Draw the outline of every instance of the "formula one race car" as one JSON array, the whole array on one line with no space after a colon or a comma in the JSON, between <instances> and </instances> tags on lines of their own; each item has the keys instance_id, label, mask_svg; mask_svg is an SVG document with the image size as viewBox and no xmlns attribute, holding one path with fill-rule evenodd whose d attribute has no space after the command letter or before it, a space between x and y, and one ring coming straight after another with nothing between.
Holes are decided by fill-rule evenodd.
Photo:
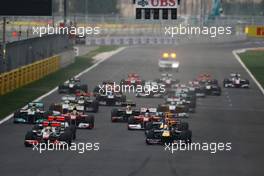
<instances>
[{"instance_id":1,"label":"formula one race car","mask_svg":"<svg viewBox=\"0 0 264 176\"><path fill-rule=\"evenodd\" d=\"M126 100L126 96L121 93L113 92L109 91L111 92L106 92L106 94L98 94L96 95L96 99L99 103L99 105L106 106L121 106L123 102L127 101Z\"/></svg>"},{"instance_id":2,"label":"formula one race car","mask_svg":"<svg viewBox=\"0 0 264 176\"><path fill-rule=\"evenodd\" d=\"M211 75L207 73L202 73L204 74L200 74L196 79L196 81L201 82L199 83L211 81L213 82L212 76Z\"/></svg>"},{"instance_id":3,"label":"formula one race car","mask_svg":"<svg viewBox=\"0 0 264 176\"><path fill-rule=\"evenodd\" d=\"M64 114L71 112L74 110L76 110L80 112L85 112L85 108L82 103L80 106L77 102L77 98L75 96L71 95L67 95L67 96L62 97L62 102L60 103L54 103L50 105L49 110L52 111L56 111L61 113Z\"/></svg>"},{"instance_id":4,"label":"formula one race car","mask_svg":"<svg viewBox=\"0 0 264 176\"><path fill-rule=\"evenodd\" d=\"M193 93L197 96L196 97L200 98L204 98L206 97L206 93L205 86L201 85L199 81L189 81L189 90L193 92L195 92Z\"/></svg>"},{"instance_id":5,"label":"formula one race car","mask_svg":"<svg viewBox=\"0 0 264 176\"><path fill-rule=\"evenodd\" d=\"M184 141L187 145L187 143L191 143L192 139L192 130L191 132L188 128L184 128L186 125L179 124L169 125L165 123L161 123L159 127L152 127L146 134L146 144L150 145L155 144L165 144L174 143L180 141Z\"/></svg>"},{"instance_id":6,"label":"formula one race car","mask_svg":"<svg viewBox=\"0 0 264 176\"><path fill-rule=\"evenodd\" d=\"M49 110L52 111L58 111L61 113L66 113L71 112L75 109L79 111L86 112L94 112L94 113L98 112L99 108L99 104L97 100L91 95L93 94L85 93L77 93L76 96L70 95L69 95L62 97L62 102L60 103L55 103L51 104Z\"/></svg>"},{"instance_id":7,"label":"formula one race car","mask_svg":"<svg viewBox=\"0 0 264 176\"><path fill-rule=\"evenodd\" d=\"M44 110L44 104L40 102L32 102L27 105L26 108L24 108L20 109L15 112L13 118L14 116L13 122L16 123L21 123L32 124L39 123L43 122L47 118L46 114Z\"/></svg>"},{"instance_id":8,"label":"formula one race car","mask_svg":"<svg viewBox=\"0 0 264 176\"><path fill-rule=\"evenodd\" d=\"M122 93L122 89L118 89L120 88L120 85L116 84L114 81L110 80L105 80L107 81L103 81L101 85L96 86L93 91L93 92L95 95L95 96L99 94L107 94L107 92L111 92Z\"/></svg>"},{"instance_id":9,"label":"formula one race car","mask_svg":"<svg viewBox=\"0 0 264 176\"><path fill-rule=\"evenodd\" d=\"M122 103L123 108L116 108L112 109L111 114L111 122L127 122L129 117L134 116L136 116L140 114L140 110L139 110L133 107L137 106L136 105L136 104L132 102L125 102L127 103Z\"/></svg>"},{"instance_id":10,"label":"formula one race car","mask_svg":"<svg viewBox=\"0 0 264 176\"><path fill-rule=\"evenodd\" d=\"M176 60L177 55L175 54L177 53L163 53L163 54L160 60L159 61L159 70L162 71L172 69L172 70L176 70L178 73L179 69L179 65L180 65L178 60Z\"/></svg>"},{"instance_id":11,"label":"formula one race car","mask_svg":"<svg viewBox=\"0 0 264 176\"><path fill-rule=\"evenodd\" d=\"M140 114L135 116L132 116L128 118L128 130L141 130L145 129L147 123L149 122L156 121L160 121L162 117L161 117L157 111L157 108L141 108L140 110Z\"/></svg>"},{"instance_id":12,"label":"formula one race car","mask_svg":"<svg viewBox=\"0 0 264 176\"><path fill-rule=\"evenodd\" d=\"M66 81L63 85L59 85L58 90L59 93L69 93L74 94L78 92L78 91L82 91L87 92L88 90L88 86L84 84L83 85L81 84L79 79L73 78L68 81Z\"/></svg>"},{"instance_id":13,"label":"formula one race car","mask_svg":"<svg viewBox=\"0 0 264 176\"><path fill-rule=\"evenodd\" d=\"M144 84L144 81L140 79L139 75L135 73L130 73L129 75L128 73L128 78L124 79L121 80L120 85L133 85L137 86L135 85L140 85Z\"/></svg>"},{"instance_id":14,"label":"formula one race car","mask_svg":"<svg viewBox=\"0 0 264 176\"><path fill-rule=\"evenodd\" d=\"M84 112L79 112L75 110L71 112L66 114L62 114L62 115L65 119L65 121L70 122L68 123L77 127L75 128L84 129L93 129L94 127L94 117L93 115L89 115L82 113Z\"/></svg>"},{"instance_id":15,"label":"formula one race car","mask_svg":"<svg viewBox=\"0 0 264 176\"><path fill-rule=\"evenodd\" d=\"M212 82L208 81L210 82L206 82L204 86L205 86L205 89L206 95L213 95L220 96L222 92L221 89L221 87L217 84L219 83Z\"/></svg>"},{"instance_id":16,"label":"formula one race car","mask_svg":"<svg viewBox=\"0 0 264 176\"><path fill-rule=\"evenodd\" d=\"M166 91L165 86L155 81L149 80L150 81L146 81L141 90L139 89L137 89L137 91L135 95L140 98L140 97L145 98L162 98L164 95Z\"/></svg>"},{"instance_id":17,"label":"formula one race car","mask_svg":"<svg viewBox=\"0 0 264 176\"><path fill-rule=\"evenodd\" d=\"M162 104L158 105L157 111L160 112L164 113L164 114L168 113L172 113L174 115L173 118L188 118L189 116L189 112L193 112L195 110L191 111L190 110L190 109L188 105L180 104Z\"/></svg>"},{"instance_id":18,"label":"formula one race car","mask_svg":"<svg viewBox=\"0 0 264 176\"><path fill-rule=\"evenodd\" d=\"M240 74L236 73L232 73L231 75L230 73L230 78L225 78L223 82L223 87L228 88L249 88L250 86L250 84L249 80L245 79L242 79Z\"/></svg>"},{"instance_id":19,"label":"formula one race car","mask_svg":"<svg viewBox=\"0 0 264 176\"><path fill-rule=\"evenodd\" d=\"M186 91L180 90L179 89L174 91L169 91L166 97L165 102L166 105L172 105L170 106L175 107L175 105L180 106L182 106L187 107L185 108L189 110L186 112L195 112L196 104L196 96L193 92L189 91L184 92Z\"/></svg>"},{"instance_id":20,"label":"formula one race car","mask_svg":"<svg viewBox=\"0 0 264 176\"><path fill-rule=\"evenodd\" d=\"M76 139L76 128L68 123L66 122L64 117L58 117L48 117L47 121L45 121L40 124L34 126L32 130L27 132L25 136L24 144L27 148L33 145L37 145L41 143L51 143L59 145L64 145L66 144L70 146L72 141Z\"/></svg>"},{"instance_id":21,"label":"formula one race car","mask_svg":"<svg viewBox=\"0 0 264 176\"><path fill-rule=\"evenodd\" d=\"M209 74L201 74L197 77L196 82L197 85L197 81L199 85L204 88L206 95L213 95L220 96L221 94L221 87L219 85L217 80L212 78L213 77Z\"/></svg>"},{"instance_id":22,"label":"formula one race car","mask_svg":"<svg viewBox=\"0 0 264 176\"><path fill-rule=\"evenodd\" d=\"M87 112L92 112L97 113L99 110L99 103L94 96L94 94L92 93L86 93L82 92L84 93L77 93L76 96L76 101L78 105L83 106L84 106L84 111Z\"/></svg>"},{"instance_id":23,"label":"formula one race car","mask_svg":"<svg viewBox=\"0 0 264 176\"><path fill-rule=\"evenodd\" d=\"M176 79L174 79L172 74L166 73L165 73L160 76L162 76L161 78L157 80L157 83L165 85L165 87L170 87L174 84L178 84L180 81Z\"/></svg>"},{"instance_id":24,"label":"formula one race car","mask_svg":"<svg viewBox=\"0 0 264 176\"><path fill-rule=\"evenodd\" d=\"M165 123L167 126L177 128L177 130L182 131L189 130L189 126L188 122L184 122L178 119L175 119L167 118L165 119L164 119L158 122L151 122L147 123L145 130L145 134L146 136L153 130L159 130L163 128Z\"/></svg>"}]
</instances>

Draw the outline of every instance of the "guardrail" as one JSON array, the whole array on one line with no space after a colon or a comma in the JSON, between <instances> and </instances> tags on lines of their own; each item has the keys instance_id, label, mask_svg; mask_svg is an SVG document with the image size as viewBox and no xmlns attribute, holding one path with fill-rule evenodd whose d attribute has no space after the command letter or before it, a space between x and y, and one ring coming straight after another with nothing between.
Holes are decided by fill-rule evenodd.
<instances>
[{"instance_id":1,"label":"guardrail","mask_svg":"<svg viewBox=\"0 0 264 176\"><path fill-rule=\"evenodd\" d=\"M20 67L20 68L7 72L0 74L0 95L3 95L17 88L21 87L41 78L59 69L60 57L58 56L54 56L43 60L38 61L28 65Z\"/></svg>"}]
</instances>

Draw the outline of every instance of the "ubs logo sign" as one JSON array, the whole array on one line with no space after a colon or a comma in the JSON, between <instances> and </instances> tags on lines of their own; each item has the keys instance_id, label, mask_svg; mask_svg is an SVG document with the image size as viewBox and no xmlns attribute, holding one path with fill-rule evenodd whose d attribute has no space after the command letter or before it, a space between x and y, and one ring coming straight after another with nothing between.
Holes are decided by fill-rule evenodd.
<instances>
[{"instance_id":1,"label":"ubs logo sign","mask_svg":"<svg viewBox=\"0 0 264 176\"><path fill-rule=\"evenodd\" d=\"M148 1L146 0L141 0L137 2L137 5L144 7L149 5Z\"/></svg>"},{"instance_id":2,"label":"ubs logo sign","mask_svg":"<svg viewBox=\"0 0 264 176\"><path fill-rule=\"evenodd\" d=\"M134 5L135 3L136 15L136 19L153 19L157 20L161 18L165 20L172 19L172 20L176 20L177 18L177 8L180 4L180 1L182 0L134 0L133 3Z\"/></svg>"},{"instance_id":3,"label":"ubs logo sign","mask_svg":"<svg viewBox=\"0 0 264 176\"><path fill-rule=\"evenodd\" d=\"M139 8L177 8L178 4L178 0L137 0L136 3L136 7Z\"/></svg>"}]
</instances>

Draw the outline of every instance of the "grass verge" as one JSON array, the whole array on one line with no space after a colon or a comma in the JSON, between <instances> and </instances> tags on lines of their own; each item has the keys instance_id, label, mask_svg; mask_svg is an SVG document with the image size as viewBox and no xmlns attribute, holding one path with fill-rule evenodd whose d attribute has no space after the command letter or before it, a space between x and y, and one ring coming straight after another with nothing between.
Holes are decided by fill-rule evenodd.
<instances>
[{"instance_id":1,"label":"grass verge","mask_svg":"<svg viewBox=\"0 0 264 176\"><path fill-rule=\"evenodd\" d=\"M17 89L7 94L0 97L0 120L13 112L17 109L22 107L29 102L30 102L37 98L46 93L58 85L64 82L75 75L76 75L87 68L92 65L92 57L100 53L114 50L119 47L113 46L103 46L91 51L87 54L83 56L76 57L74 63L51 74L46 76L39 80L33 82L27 85Z\"/></svg>"},{"instance_id":2,"label":"grass verge","mask_svg":"<svg viewBox=\"0 0 264 176\"><path fill-rule=\"evenodd\" d=\"M264 50L253 50L242 53L239 55L241 59L254 76L259 82L262 86L263 88L264 86Z\"/></svg>"}]
</instances>

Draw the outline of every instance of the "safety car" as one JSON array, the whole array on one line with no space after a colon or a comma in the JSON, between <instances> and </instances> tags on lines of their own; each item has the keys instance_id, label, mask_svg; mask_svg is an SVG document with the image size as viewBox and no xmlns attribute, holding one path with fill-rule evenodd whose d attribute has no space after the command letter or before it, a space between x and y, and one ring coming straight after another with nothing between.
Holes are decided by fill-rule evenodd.
<instances>
[{"instance_id":1,"label":"safety car","mask_svg":"<svg viewBox=\"0 0 264 176\"><path fill-rule=\"evenodd\" d=\"M175 70L177 73L179 70L179 68L180 64L178 60L177 61L177 57L176 53L163 53L162 56L159 61L159 70L162 71L171 70Z\"/></svg>"}]
</instances>

